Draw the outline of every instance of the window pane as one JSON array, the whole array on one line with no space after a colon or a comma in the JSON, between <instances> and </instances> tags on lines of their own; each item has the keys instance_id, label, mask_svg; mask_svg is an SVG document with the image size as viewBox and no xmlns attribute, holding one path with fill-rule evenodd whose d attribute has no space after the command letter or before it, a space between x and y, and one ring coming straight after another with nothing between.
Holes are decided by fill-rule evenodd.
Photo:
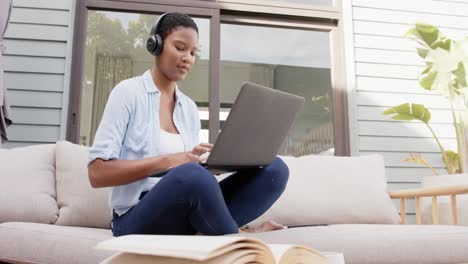
<instances>
[{"instance_id":1,"label":"window pane","mask_svg":"<svg viewBox=\"0 0 468 264\"><path fill-rule=\"evenodd\" d=\"M84 74L81 107L80 136L80 143L84 145L91 145L109 95L114 86L122 80L141 75L152 66L154 59L146 50L146 41L153 24L159 16L130 13L103 11L93 11L89 10L86 37ZM194 19L199 28L199 41L201 50L197 61L186 80L178 83L181 90L189 96L201 106L201 116L207 116L208 102L208 75L209 53L209 19ZM207 138L207 128L201 134Z\"/></svg>"},{"instance_id":2,"label":"window pane","mask_svg":"<svg viewBox=\"0 0 468 264\"><path fill-rule=\"evenodd\" d=\"M236 97L243 82L248 81L305 97L306 101L303 109L298 115L288 136L281 149L280 154L299 156L326 151L333 153L333 124L331 79L330 66L329 33L323 32L290 29L240 25L222 24L221 31L221 107L225 117Z\"/></svg>"}]
</instances>

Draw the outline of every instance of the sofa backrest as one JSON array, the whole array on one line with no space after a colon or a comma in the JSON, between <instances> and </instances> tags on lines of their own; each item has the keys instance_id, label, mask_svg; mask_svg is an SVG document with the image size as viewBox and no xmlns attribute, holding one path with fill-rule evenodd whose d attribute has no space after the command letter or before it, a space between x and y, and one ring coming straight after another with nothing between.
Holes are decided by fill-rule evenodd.
<instances>
[{"instance_id":1,"label":"sofa backrest","mask_svg":"<svg viewBox=\"0 0 468 264\"><path fill-rule=\"evenodd\" d=\"M56 145L56 174L57 196L57 202L59 209L59 215L56 225L75 226L105 228L110 228L111 214L108 204L108 198L109 188L100 188L96 189L91 187L88 177L87 162L88 148L65 141L59 141Z\"/></svg>"},{"instance_id":2,"label":"sofa backrest","mask_svg":"<svg viewBox=\"0 0 468 264\"><path fill-rule=\"evenodd\" d=\"M250 224L254 226L266 220L271 219L288 226L305 225L338 224L398 224L400 219L397 211L387 192L384 161L381 155L373 155L357 157L344 157L310 155L299 157L281 157L288 166L290 174L287 186L283 194L267 212Z\"/></svg>"},{"instance_id":3,"label":"sofa backrest","mask_svg":"<svg viewBox=\"0 0 468 264\"><path fill-rule=\"evenodd\" d=\"M13 149L0 149L0 223L13 221L18 222L31 222L49 224L57 222L59 212L56 200L55 171L55 144L50 145L41 145L17 148Z\"/></svg>"},{"instance_id":4,"label":"sofa backrest","mask_svg":"<svg viewBox=\"0 0 468 264\"><path fill-rule=\"evenodd\" d=\"M74 226L105 228L110 228L111 212L108 206L108 188L93 189L89 182L86 163L89 148L61 140L54 145L43 145L12 149L0 149L0 222L19 221ZM375 155L360 157L333 157L312 155L297 158L291 157L283 157L290 170L290 178L284 194L263 216L256 220L254 224L266 219L271 219L287 225L300 225L354 223L394 224L399 222L398 214L387 192L384 163L381 156Z\"/></svg>"}]
</instances>

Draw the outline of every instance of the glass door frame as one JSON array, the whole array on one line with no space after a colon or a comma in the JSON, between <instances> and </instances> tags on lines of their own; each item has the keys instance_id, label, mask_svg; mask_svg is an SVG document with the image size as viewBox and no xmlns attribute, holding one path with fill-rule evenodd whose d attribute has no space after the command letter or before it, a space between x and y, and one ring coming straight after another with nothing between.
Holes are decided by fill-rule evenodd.
<instances>
[{"instance_id":1,"label":"glass door frame","mask_svg":"<svg viewBox=\"0 0 468 264\"><path fill-rule=\"evenodd\" d=\"M114 11L153 14L160 14L175 10L197 17L210 19L209 97L209 141L214 143L221 127L219 122L220 108L220 33L221 23L228 23L270 26L316 30L330 32L331 68L331 79L333 98L333 112L335 156L350 156L349 120L348 115L346 73L342 11L342 0L335 0L335 6L326 6L273 2L266 0L111 0L77 0L74 27L71 82L67 123L67 140L75 143L79 143L81 103L84 57L87 23L87 10L93 10Z\"/></svg>"},{"instance_id":2,"label":"glass door frame","mask_svg":"<svg viewBox=\"0 0 468 264\"><path fill-rule=\"evenodd\" d=\"M197 5L197 7L188 6L175 0L169 5L158 3L151 1L140 0L138 3L134 2L103 0L78 0L76 4L75 26L74 37L74 45L72 53L72 68L69 106L67 124L67 140L74 143L79 143L81 115L82 83L84 72L84 65L86 33L87 25L88 10L124 12L151 14L160 14L176 10L194 17L206 18L210 19L209 86L208 96L209 108L209 141L214 143L219 130L219 89L218 89L220 80L219 75L220 42L219 39L220 30L219 15L219 9L210 2L203 2L203 6Z\"/></svg>"},{"instance_id":3,"label":"glass door frame","mask_svg":"<svg viewBox=\"0 0 468 264\"><path fill-rule=\"evenodd\" d=\"M254 17L248 12L229 11L221 10L221 23L225 24L242 25L262 26L273 27L308 30L325 32L329 32L330 36L331 79L333 108L333 124L335 156L350 156L348 113L346 78L345 63L343 62L344 52L343 27L341 21L341 15L336 16L336 14L328 19L312 17L305 18L303 17L297 17L298 13L293 10L287 15L271 17Z\"/></svg>"}]
</instances>

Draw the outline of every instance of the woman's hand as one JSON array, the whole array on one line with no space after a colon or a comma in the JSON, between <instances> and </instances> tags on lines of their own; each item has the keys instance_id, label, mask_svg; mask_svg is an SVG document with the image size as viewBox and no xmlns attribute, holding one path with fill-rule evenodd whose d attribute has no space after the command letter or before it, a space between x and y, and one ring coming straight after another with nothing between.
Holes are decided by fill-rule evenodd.
<instances>
[{"instance_id":1,"label":"woman's hand","mask_svg":"<svg viewBox=\"0 0 468 264\"><path fill-rule=\"evenodd\" d=\"M206 143L202 143L194 147L192 151L169 154L169 167L176 167L183 164L191 162L199 162L199 159L201 155L212 150L213 144Z\"/></svg>"},{"instance_id":2,"label":"woman's hand","mask_svg":"<svg viewBox=\"0 0 468 264\"><path fill-rule=\"evenodd\" d=\"M199 156L194 154L191 152L181 152L179 153L169 154L170 158L169 167L176 167L183 164L191 162L198 162Z\"/></svg>"},{"instance_id":3,"label":"woman's hand","mask_svg":"<svg viewBox=\"0 0 468 264\"><path fill-rule=\"evenodd\" d=\"M195 155L200 156L205 153L208 152L210 152L213 147L213 144L207 143L202 143L196 146L195 146L191 152L191 153Z\"/></svg>"}]
</instances>

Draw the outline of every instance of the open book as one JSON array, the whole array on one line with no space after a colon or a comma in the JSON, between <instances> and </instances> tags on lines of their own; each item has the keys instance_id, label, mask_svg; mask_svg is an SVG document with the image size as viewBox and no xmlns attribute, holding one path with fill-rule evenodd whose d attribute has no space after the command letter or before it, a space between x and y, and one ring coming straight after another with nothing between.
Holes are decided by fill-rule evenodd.
<instances>
[{"instance_id":1,"label":"open book","mask_svg":"<svg viewBox=\"0 0 468 264\"><path fill-rule=\"evenodd\" d=\"M101 242L95 248L100 249L111 250L121 252L105 260L103 263L110 264L133 263L137 264L154 263L179 264L199 263L208 264L228 264L260 263L271 264L294 263L305 263L318 264L327 263L327 259L317 251L312 249L297 245L267 244L260 240L246 237L228 236L182 236L160 235L129 235L115 238Z\"/></svg>"}]
</instances>

